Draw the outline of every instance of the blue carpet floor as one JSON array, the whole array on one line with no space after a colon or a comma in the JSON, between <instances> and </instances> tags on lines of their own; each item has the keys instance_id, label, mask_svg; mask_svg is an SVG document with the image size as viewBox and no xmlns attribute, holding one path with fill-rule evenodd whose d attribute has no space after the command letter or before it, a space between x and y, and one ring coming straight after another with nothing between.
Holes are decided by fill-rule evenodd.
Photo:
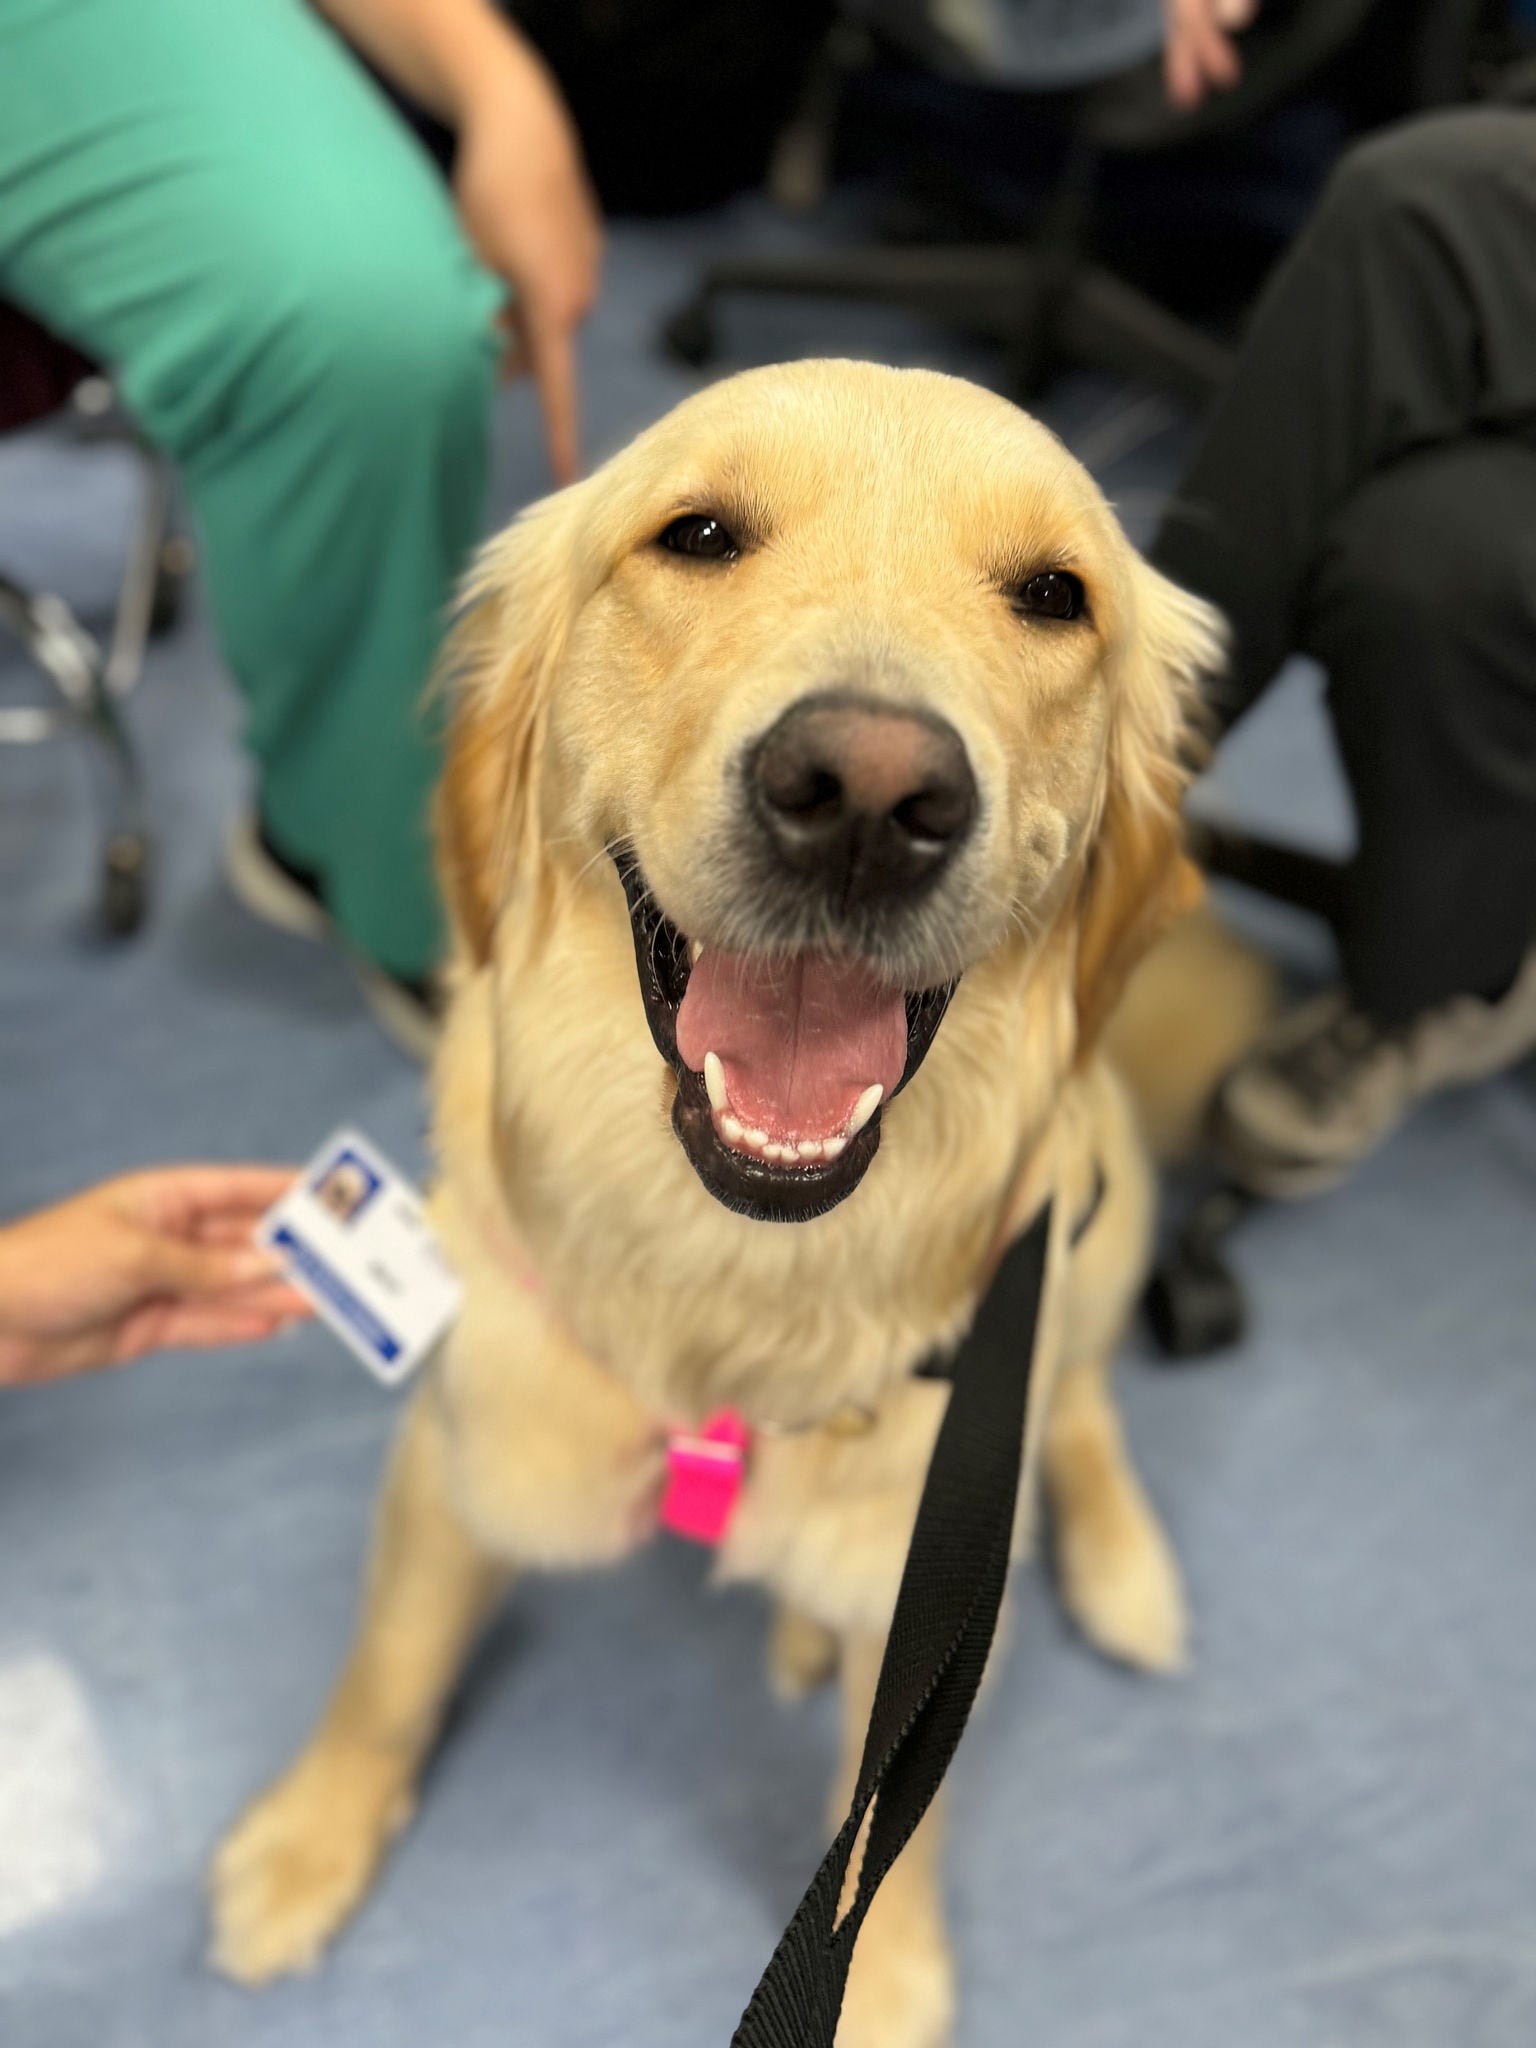
<instances>
[{"instance_id":1,"label":"blue carpet floor","mask_svg":"<svg viewBox=\"0 0 1536 2048\"><path fill-rule=\"evenodd\" d=\"M1195 1668L1179 1683L1140 1682L1102 1664L1068 1633L1036 1573L1009 1666L959 1760L949 1883L963 1971L962 2048L1527 2048L1536 2040L1536 1101L1529 1071L1427 1112L1341 1195L1256 1221L1242 1245L1256 1328L1241 1352L1209 1369L1162 1373L1137 1339L1122 1371L1131 1436L1188 1571L1197 1626ZM318 1707L346 1631L391 1403L318 1330L260 1352L152 1359L130 1373L0 1399L0 2043L31 2048L720 2048L817 1854L834 1737L830 1702L780 1711L760 1680L764 1614L749 1594L709 1595L696 1557L663 1543L611 1578L525 1588L476 1665L414 1829L321 1974L256 1996L206 1974L200 1876L219 1829L288 1753ZM148 756L161 854L155 920L137 943L105 952L86 936L93 849L88 779L73 745L0 755L0 1215L131 1165L190 1155L299 1157L344 1116L408 1165L420 1163L420 1078L379 1039L337 960L248 921L218 879L218 836L244 785L235 703L197 615L157 650L132 712ZM584 359L592 446L611 448L690 386L652 352L651 330L704 251L758 230L751 211L681 229L620 230ZM129 474L113 457L30 438L0 450L0 557L100 615L111 593ZM1227 752L1206 802L1328 839L1348 831L1306 675L1295 676ZM1188 430L1155 401L1084 378L1061 386L1047 409L1144 532ZM841 350L992 373L990 357L893 317L742 305L725 326L732 362ZM541 488L531 402L514 393L500 418L499 513ZM1327 966L1315 932L1274 914L1265 925L1303 977ZM23 685L0 653L0 696Z\"/></svg>"}]
</instances>

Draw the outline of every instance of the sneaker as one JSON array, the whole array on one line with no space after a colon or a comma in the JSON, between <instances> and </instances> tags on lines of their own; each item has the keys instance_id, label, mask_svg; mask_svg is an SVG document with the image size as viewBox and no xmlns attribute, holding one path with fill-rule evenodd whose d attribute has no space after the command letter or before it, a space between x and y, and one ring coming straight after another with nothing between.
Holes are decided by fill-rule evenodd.
<instances>
[{"instance_id":1,"label":"sneaker","mask_svg":"<svg viewBox=\"0 0 1536 2048\"><path fill-rule=\"evenodd\" d=\"M1488 1079L1536 1049L1536 953L1533 948L1511 987L1495 1002L1460 996L1398 1027L1385 1027L1353 1006L1342 989L1327 992L1280 1019L1223 1082L1213 1109L1212 1138L1221 1162L1241 1185L1263 1195L1286 1197L1317 1193L1335 1185L1390 1136L1419 1102L1444 1089Z\"/></svg>"},{"instance_id":2,"label":"sneaker","mask_svg":"<svg viewBox=\"0 0 1536 2048\"><path fill-rule=\"evenodd\" d=\"M324 940L333 936L333 926L325 907L320 882L315 874L294 864L276 849L254 808L237 814L227 831L224 849L225 876L237 900L256 918L286 933L313 940Z\"/></svg>"},{"instance_id":3,"label":"sneaker","mask_svg":"<svg viewBox=\"0 0 1536 2048\"><path fill-rule=\"evenodd\" d=\"M248 810L235 817L225 838L225 875L237 900L256 918L288 934L315 941L341 941L326 907L319 877L287 859L274 845L255 810ZM444 993L436 979L418 981L394 975L349 951L346 957L366 1003L390 1042L409 1057L425 1065L434 1054L441 1026Z\"/></svg>"}]
</instances>

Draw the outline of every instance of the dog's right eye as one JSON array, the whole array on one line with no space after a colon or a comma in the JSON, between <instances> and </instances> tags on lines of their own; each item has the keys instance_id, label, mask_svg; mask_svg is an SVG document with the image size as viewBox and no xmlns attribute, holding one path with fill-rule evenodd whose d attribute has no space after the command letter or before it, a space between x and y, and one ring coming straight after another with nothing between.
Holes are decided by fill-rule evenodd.
<instances>
[{"instance_id":1,"label":"dog's right eye","mask_svg":"<svg viewBox=\"0 0 1536 2048\"><path fill-rule=\"evenodd\" d=\"M658 544L671 552L700 559L729 562L738 558L741 549L735 538L719 520L709 515L687 514L675 519L658 535Z\"/></svg>"}]
</instances>

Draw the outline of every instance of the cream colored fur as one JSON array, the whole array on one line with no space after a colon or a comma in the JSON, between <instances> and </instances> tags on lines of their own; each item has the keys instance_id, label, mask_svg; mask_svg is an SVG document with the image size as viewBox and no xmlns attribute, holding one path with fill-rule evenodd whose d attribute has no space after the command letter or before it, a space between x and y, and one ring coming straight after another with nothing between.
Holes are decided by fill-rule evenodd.
<instances>
[{"instance_id":1,"label":"cream colored fur","mask_svg":"<svg viewBox=\"0 0 1536 2048\"><path fill-rule=\"evenodd\" d=\"M1278 1007L1278 978L1272 963L1223 924L1213 907L1206 904L1180 922L1133 973L1104 1034L1104 1050L1131 1089L1145 1136L1157 1160L1171 1163L1197 1152L1214 1089L1272 1020Z\"/></svg>"},{"instance_id":2,"label":"cream colored fur","mask_svg":"<svg viewBox=\"0 0 1536 2048\"><path fill-rule=\"evenodd\" d=\"M764 1583L780 1602L775 1675L793 1693L841 1663L854 1758L945 1390L908 1376L916 1359L966 1326L989 1250L1054 1194L1057 1218L1029 1439L1042 1453L1068 1604L1095 1643L1149 1669L1177 1667L1186 1643L1179 1575L1126 1455L1109 1390L1109 1364L1144 1272L1154 1197L1125 1093L1090 1043L1136 957L1192 893L1177 848L1178 749L1193 679L1218 653L1214 618L1139 562L1088 477L1043 429L998 399L945 377L829 362L750 373L694 398L586 482L535 508L481 558L453 654L453 738L440 815L443 872L459 931L456 991L436 1072L437 1225L466 1285L463 1318L415 1395L387 1478L367 1599L351 1658L311 1744L224 1843L213 1874L216 1961L249 1983L311 1965L351 1911L400 1824L465 1650L509 1573L615 1562L652 1534L666 1427L728 1404L791 1433L761 1435L720 1570ZM850 675L897 700L939 704L962 734L983 792L983 824L912 947L914 974L964 976L924 1066L885 1114L881 1148L861 1187L819 1221L784 1226L734 1216L704 1191L668 1125L674 1083L645 1028L624 901L605 847L631 845L668 916L712 945L751 946L754 905L731 892L732 760L797 695ZM933 2048L948 2036L954 1993L934 1874L935 1816L888 1879L860 1941L840 2048ZM997 586L1032 566L1071 568L1089 587L1092 621L1064 627L1016 618ZM760 541L729 569L679 562L652 545L670 517L702 507L749 528ZM1109 1193L1080 1246L1067 1244L1099 1162ZM862 1435L841 1426L851 1407L875 1415Z\"/></svg>"}]
</instances>

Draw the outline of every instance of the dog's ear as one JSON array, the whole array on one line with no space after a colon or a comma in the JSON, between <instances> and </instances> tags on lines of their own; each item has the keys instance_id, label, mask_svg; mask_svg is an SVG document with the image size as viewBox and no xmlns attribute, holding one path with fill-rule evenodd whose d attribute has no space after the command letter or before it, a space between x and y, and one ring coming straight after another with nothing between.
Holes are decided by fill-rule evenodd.
<instances>
[{"instance_id":1,"label":"dog's ear","mask_svg":"<svg viewBox=\"0 0 1536 2048\"><path fill-rule=\"evenodd\" d=\"M1200 680L1219 668L1224 653L1224 629L1219 614L1132 556L1128 600L1108 666L1112 705L1102 810L1089 851L1079 908L1076 995L1079 1059L1092 1050L1135 965L1169 925L1199 902L1204 884L1182 848L1180 806L1186 783L1202 755L1198 708Z\"/></svg>"},{"instance_id":2,"label":"dog's ear","mask_svg":"<svg viewBox=\"0 0 1536 2048\"><path fill-rule=\"evenodd\" d=\"M477 965L488 959L497 918L514 874L534 880L540 856L541 762L552 686L584 588L580 543L585 485L578 485L534 505L482 549L466 580L440 666L437 686L448 707L445 760L434 807L437 874L456 935Z\"/></svg>"}]
</instances>

